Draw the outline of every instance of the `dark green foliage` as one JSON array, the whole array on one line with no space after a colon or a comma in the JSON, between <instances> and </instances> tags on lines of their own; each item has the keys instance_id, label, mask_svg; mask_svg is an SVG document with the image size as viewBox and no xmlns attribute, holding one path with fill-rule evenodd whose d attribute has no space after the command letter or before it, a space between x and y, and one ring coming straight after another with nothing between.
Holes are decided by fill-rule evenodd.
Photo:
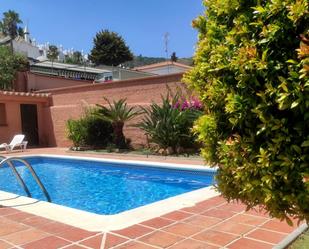
<instances>
[{"instance_id":1,"label":"dark green foliage","mask_svg":"<svg viewBox=\"0 0 309 249\"><path fill-rule=\"evenodd\" d=\"M171 61L173 62L177 62L178 58L176 55L176 52L173 52L171 56Z\"/></svg>"},{"instance_id":2,"label":"dark green foliage","mask_svg":"<svg viewBox=\"0 0 309 249\"><path fill-rule=\"evenodd\" d=\"M21 28L17 25L22 23L22 22L19 17L19 14L14 11L10 10L8 11L3 13L3 18L1 22L0 23L0 32L6 36L10 36L13 39L18 36L19 32L19 28Z\"/></svg>"},{"instance_id":3,"label":"dark green foliage","mask_svg":"<svg viewBox=\"0 0 309 249\"><path fill-rule=\"evenodd\" d=\"M70 64L82 65L84 63L84 59L81 52L79 51L74 51L72 55L70 56L66 56L65 61L63 62Z\"/></svg>"},{"instance_id":4,"label":"dark green foliage","mask_svg":"<svg viewBox=\"0 0 309 249\"><path fill-rule=\"evenodd\" d=\"M113 133L113 129L111 123L95 116L94 114L95 110L86 113L85 116L77 120L70 119L67 122L68 137L73 143L74 147L83 147L100 148L104 148L111 143L113 139L112 135Z\"/></svg>"},{"instance_id":5,"label":"dark green foliage","mask_svg":"<svg viewBox=\"0 0 309 249\"><path fill-rule=\"evenodd\" d=\"M220 165L217 177L218 188L227 199L237 199L247 204L249 208L261 204L275 217L286 218L290 215L309 221L309 87L308 73L309 69L309 16L307 0L274 0L270 1L246 0L205 0L206 9L205 16L201 16L192 23L199 31L199 42L195 57L195 68L185 77L191 86L197 90L205 105L207 114L198 119L196 130L200 141L204 143L203 155L207 162Z\"/></svg>"},{"instance_id":6,"label":"dark green foliage","mask_svg":"<svg viewBox=\"0 0 309 249\"><path fill-rule=\"evenodd\" d=\"M195 145L195 137L191 131L194 121L202 114L201 111L193 109L188 109L182 110L176 105L180 99L178 94L171 97L169 93L166 97L162 97L162 103L161 105L154 103L151 104L150 108L142 108L144 112L144 115L141 122L136 126L142 129L149 138L151 142L157 144L161 148L165 150L170 147L175 154L180 148L193 148Z\"/></svg>"},{"instance_id":7,"label":"dark green foliage","mask_svg":"<svg viewBox=\"0 0 309 249\"><path fill-rule=\"evenodd\" d=\"M17 54L13 54L11 50L8 47L4 46L0 46L0 90L12 90L13 86L12 87L12 83L15 78L17 71L22 71L27 70L28 66L28 62L26 57L22 55Z\"/></svg>"},{"instance_id":8,"label":"dark green foliage","mask_svg":"<svg viewBox=\"0 0 309 249\"><path fill-rule=\"evenodd\" d=\"M166 61L166 59L162 57L148 57L140 55L138 56L134 56L132 61L131 61L124 63L124 66L127 67L131 68L143 66L156 63L162 62Z\"/></svg>"},{"instance_id":9,"label":"dark green foliage","mask_svg":"<svg viewBox=\"0 0 309 249\"><path fill-rule=\"evenodd\" d=\"M133 60L133 55L122 37L118 34L114 32L107 30L102 30L95 35L94 42L94 46L90 53L89 58L94 64L98 65L102 65L117 66L122 63Z\"/></svg>"},{"instance_id":10,"label":"dark green foliage","mask_svg":"<svg viewBox=\"0 0 309 249\"><path fill-rule=\"evenodd\" d=\"M128 147L128 143L124 136L123 131L124 124L140 114L140 112L136 111L134 107L128 107L126 101L126 99L114 100L112 104L108 99L104 98L108 105L108 106L101 105L97 105L98 108L96 112L96 116L101 119L109 122L112 124L114 136L114 142L115 146L119 149L127 149Z\"/></svg>"},{"instance_id":11,"label":"dark green foliage","mask_svg":"<svg viewBox=\"0 0 309 249\"><path fill-rule=\"evenodd\" d=\"M57 46L53 45L49 45L49 47L47 53L47 58L52 61L52 62L58 58L59 52Z\"/></svg>"}]
</instances>

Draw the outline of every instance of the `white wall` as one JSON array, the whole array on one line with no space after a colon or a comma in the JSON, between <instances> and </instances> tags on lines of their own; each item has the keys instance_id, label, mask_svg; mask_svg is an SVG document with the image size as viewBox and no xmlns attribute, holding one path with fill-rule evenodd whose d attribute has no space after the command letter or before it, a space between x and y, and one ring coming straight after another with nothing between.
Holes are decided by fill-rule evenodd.
<instances>
[{"instance_id":1,"label":"white wall","mask_svg":"<svg viewBox=\"0 0 309 249\"><path fill-rule=\"evenodd\" d=\"M13 43L14 51L21 53L28 57L36 59L37 58L40 56L39 48L35 46L31 45L31 44L24 41L15 41L14 39Z\"/></svg>"},{"instance_id":2,"label":"white wall","mask_svg":"<svg viewBox=\"0 0 309 249\"><path fill-rule=\"evenodd\" d=\"M158 75L162 75L178 73L184 72L188 70L189 69L187 69L173 65L165 65L165 66L154 68L144 69L141 71L146 72L152 73Z\"/></svg>"}]
</instances>

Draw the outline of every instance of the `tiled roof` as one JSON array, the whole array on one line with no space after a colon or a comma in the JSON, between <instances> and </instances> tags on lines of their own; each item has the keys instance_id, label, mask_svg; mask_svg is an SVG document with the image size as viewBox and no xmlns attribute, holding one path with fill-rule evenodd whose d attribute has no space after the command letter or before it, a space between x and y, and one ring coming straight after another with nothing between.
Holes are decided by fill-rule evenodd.
<instances>
[{"instance_id":1,"label":"tiled roof","mask_svg":"<svg viewBox=\"0 0 309 249\"><path fill-rule=\"evenodd\" d=\"M163 61L165 62L161 62L152 64L139 67L135 67L134 70L140 70L156 68L161 67L168 66L172 65L180 67L187 69L189 69L193 68L189 66L181 63L168 61Z\"/></svg>"},{"instance_id":2,"label":"tiled roof","mask_svg":"<svg viewBox=\"0 0 309 249\"><path fill-rule=\"evenodd\" d=\"M48 93L39 93L23 92L6 91L0 91L0 97L1 95L8 96L23 96L42 98L46 98L50 96L52 94Z\"/></svg>"}]
</instances>

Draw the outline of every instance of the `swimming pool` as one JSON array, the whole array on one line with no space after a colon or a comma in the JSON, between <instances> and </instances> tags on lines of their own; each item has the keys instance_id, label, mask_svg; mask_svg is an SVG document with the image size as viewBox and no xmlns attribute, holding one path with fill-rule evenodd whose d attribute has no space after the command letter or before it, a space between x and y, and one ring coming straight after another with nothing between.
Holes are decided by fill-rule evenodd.
<instances>
[{"instance_id":1,"label":"swimming pool","mask_svg":"<svg viewBox=\"0 0 309 249\"><path fill-rule=\"evenodd\" d=\"M213 184L214 171L210 170L199 171L151 167L132 164L104 162L92 160L81 160L39 156L34 157L27 157L26 160L31 163L50 195L53 203L99 214L109 215L116 214L188 192L206 187ZM21 195L25 194L9 168L5 167L0 170L0 190L15 193ZM20 174L26 183L33 197L40 200L45 200L44 196L34 181L28 170L23 166L18 164L17 170Z\"/></svg>"}]
</instances>

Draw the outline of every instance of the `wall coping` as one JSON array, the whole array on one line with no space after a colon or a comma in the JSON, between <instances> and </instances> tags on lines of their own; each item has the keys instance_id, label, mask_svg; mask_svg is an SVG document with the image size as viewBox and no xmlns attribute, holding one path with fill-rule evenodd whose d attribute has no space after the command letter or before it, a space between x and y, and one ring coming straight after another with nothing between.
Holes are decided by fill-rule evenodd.
<instances>
[{"instance_id":1,"label":"wall coping","mask_svg":"<svg viewBox=\"0 0 309 249\"><path fill-rule=\"evenodd\" d=\"M51 104L51 94L49 93L40 93L22 92L4 91L0 91L0 98L1 98L0 102L5 101L3 102L9 101L31 103L42 103L48 106L52 105Z\"/></svg>"},{"instance_id":2,"label":"wall coping","mask_svg":"<svg viewBox=\"0 0 309 249\"><path fill-rule=\"evenodd\" d=\"M48 98L52 95L49 93L39 93L27 92L23 92L7 91L0 91L0 97L1 95L4 96L16 96L27 97L44 98Z\"/></svg>"},{"instance_id":3,"label":"wall coping","mask_svg":"<svg viewBox=\"0 0 309 249\"><path fill-rule=\"evenodd\" d=\"M47 92L52 94L55 93L65 93L70 92L73 90L95 90L107 88L120 87L128 85L145 84L159 84L173 82L181 82L182 77L184 73L185 72L181 72L181 73L170 74L166 75L159 75L142 78L131 79L101 83L89 84L74 86L57 88L51 89L46 89L37 91L34 93L47 93ZM154 80L156 81L158 82L154 82Z\"/></svg>"}]
</instances>

